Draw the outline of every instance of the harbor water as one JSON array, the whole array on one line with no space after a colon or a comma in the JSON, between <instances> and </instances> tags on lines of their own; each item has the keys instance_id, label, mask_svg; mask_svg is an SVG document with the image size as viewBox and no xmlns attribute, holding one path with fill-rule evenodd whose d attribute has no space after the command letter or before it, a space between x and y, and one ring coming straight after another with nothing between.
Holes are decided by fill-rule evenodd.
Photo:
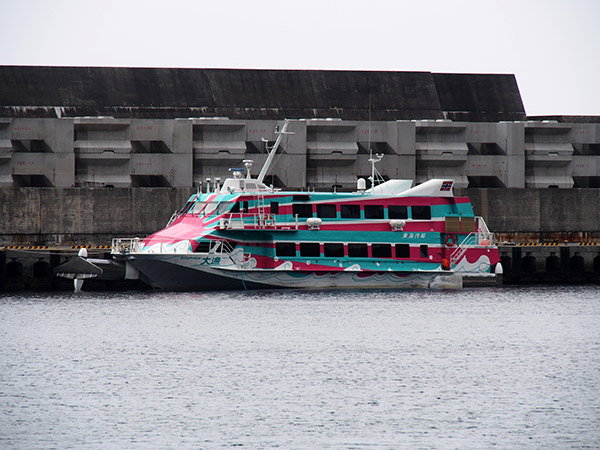
<instances>
[{"instance_id":1,"label":"harbor water","mask_svg":"<svg viewBox=\"0 0 600 450\"><path fill-rule=\"evenodd\" d=\"M454 291L252 291L200 293L167 293L161 292L0 294L0 448L15 449L55 448L188 448L379 449L600 448L600 286L568 287L483 288Z\"/></svg>"}]
</instances>

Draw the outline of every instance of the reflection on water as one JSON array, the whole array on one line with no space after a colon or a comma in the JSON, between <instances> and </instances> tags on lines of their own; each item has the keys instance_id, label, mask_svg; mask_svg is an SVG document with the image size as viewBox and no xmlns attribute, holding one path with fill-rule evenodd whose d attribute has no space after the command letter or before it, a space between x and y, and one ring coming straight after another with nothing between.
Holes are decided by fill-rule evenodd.
<instances>
[{"instance_id":1,"label":"reflection on water","mask_svg":"<svg viewBox=\"0 0 600 450\"><path fill-rule=\"evenodd\" d=\"M479 289L459 291L265 291L214 293L149 293L12 296L0 296L0 448L230 448L378 448L575 448L600 446L598 393L600 389L600 289L595 287Z\"/></svg>"}]
</instances>

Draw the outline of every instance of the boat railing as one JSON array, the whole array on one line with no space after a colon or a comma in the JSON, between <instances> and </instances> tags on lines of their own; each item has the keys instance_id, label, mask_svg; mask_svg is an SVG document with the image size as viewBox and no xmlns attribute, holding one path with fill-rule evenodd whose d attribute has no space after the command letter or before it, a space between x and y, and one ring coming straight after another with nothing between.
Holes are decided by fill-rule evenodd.
<instances>
[{"instance_id":1,"label":"boat railing","mask_svg":"<svg viewBox=\"0 0 600 450\"><path fill-rule=\"evenodd\" d=\"M166 242L161 241L152 245L152 246L144 248L142 239L135 237L137 238L114 238L112 241L111 254L121 254L123 255L137 253L148 253L171 254L182 254L191 253L190 241L186 240L174 242Z\"/></svg>"},{"instance_id":2,"label":"boat railing","mask_svg":"<svg viewBox=\"0 0 600 450\"><path fill-rule=\"evenodd\" d=\"M112 238L111 253L112 254L137 253L141 252L142 248L142 243L141 239L136 237L137 238Z\"/></svg>"},{"instance_id":3,"label":"boat railing","mask_svg":"<svg viewBox=\"0 0 600 450\"><path fill-rule=\"evenodd\" d=\"M489 229L485 221L481 216L478 216L474 219L476 219L477 227L477 232L480 237L480 241L482 241L487 238L491 245L494 241L494 235Z\"/></svg>"},{"instance_id":4,"label":"boat railing","mask_svg":"<svg viewBox=\"0 0 600 450\"><path fill-rule=\"evenodd\" d=\"M236 213L224 214L219 220L219 229L224 230L266 230L293 231L297 230L299 225L298 216L296 215L293 222L278 222L278 215L261 212L259 213Z\"/></svg>"},{"instance_id":5,"label":"boat railing","mask_svg":"<svg viewBox=\"0 0 600 450\"><path fill-rule=\"evenodd\" d=\"M490 232L489 228L482 217L475 217L476 223L476 231L470 233L460 242L457 245L451 253L450 261L451 265L455 265L464 255L468 249L482 246L486 247L490 247L494 246L494 234Z\"/></svg>"},{"instance_id":6,"label":"boat railing","mask_svg":"<svg viewBox=\"0 0 600 450\"><path fill-rule=\"evenodd\" d=\"M178 216L179 218L179 212L177 211L175 211L170 218L166 226L167 228Z\"/></svg>"}]
</instances>

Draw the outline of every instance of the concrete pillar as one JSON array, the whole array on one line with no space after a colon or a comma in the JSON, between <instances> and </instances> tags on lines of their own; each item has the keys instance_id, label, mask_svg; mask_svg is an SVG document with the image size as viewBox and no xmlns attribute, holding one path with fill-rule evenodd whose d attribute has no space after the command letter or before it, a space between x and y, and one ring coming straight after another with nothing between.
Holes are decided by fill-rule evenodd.
<instances>
[{"instance_id":1,"label":"concrete pillar","mask_svg":"<svg viewBox=\"0 0 600 450\"><path fill-rule=\"evenodd\" d=\"M511 188L525 188L525 165L524 126L524 122L503 122L498 124L498 134L497 132L498 145L505 150L507 157L507 180L506 187Z\"/></svg>"},{"instance_id":2,"label":"concrete pillar","mask_svg":"<svg viewBox=\"0 0 600 450\"><path fill-rule=\"evenodd\" d=\"M54 187L72 187L75 183L75 165L74 142L73 138L74 134L73 119L53 119L54 125L53 133L49 140L50 145L54 151L56 159L56 165L54 171Z\"/></svg>"},{"instance_id":3,"label":"concrete pillar","mask_svg":"<svg viewBox=\"0 0 600 450\"><path fill-rule=\"evenodd\" d=\"M522 272L521 267L522 269L522 249L519 247L514 247L512 251L512 264L513 262L512 273L513 277L517 280L521 279Z\"/></svg>"},{"instance_id":4,"label":"concrete pillar","mask_svg":"<svg viewBox=\"0 0 600 450\"><path fill-rule=\"evenodd\" d=\"M4 251L0 251L0 291L3 290L5 284L6 274L6 252Z\"/></svg>"},{"instance_id":5,"label":"concrete pillar","mask_svg":"<svg viewBox=\"0 0 600 450\"><path fill-rule=\"evenodd\" d=\"M174 121L172 136L172 151L175 156L173 169L176 176L173 185L175 187L193 187L193 132L192 121L185 119L178 119Z\"/></svg>"},{"instance_id":6,"label":"concrete pillar","mask_svg":"<svg viewBox=\"0 0 600 450\"><path fill-rule=\"evenodd\" d=\"M570 251L569 247L565 246L560 248L560 256L561 270L561 274L562 278L569 278Z\"/></svg>"},{"instance_id":7,"label":"concrete pillar","mask_svg":"<svg viewBox=\"0 0 600 450\"><path fill-rule=\"evenodd\" d=\"M402 179L409 179L416 180L417 175L416 172L416 127L414 121L397 121L397 137L396 152L399 156L398 161L397 178Z\"/></svg>"}]
</instances>

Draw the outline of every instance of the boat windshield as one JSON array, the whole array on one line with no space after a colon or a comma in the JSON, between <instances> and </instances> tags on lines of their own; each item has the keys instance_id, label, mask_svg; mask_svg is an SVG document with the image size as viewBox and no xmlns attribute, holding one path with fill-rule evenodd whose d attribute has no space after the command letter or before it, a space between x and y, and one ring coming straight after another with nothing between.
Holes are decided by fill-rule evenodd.
<instances>
[{"instance_id":1,"label":"boat windshield","mask_svg":"<svg viewBox=\"0 0 600 450\"><path fill-rule=\"evenodd\" d=\"M190 208L194 202L193 201L189 201L181 208L177 214L180 215L189 212Z\"/></svg>"},{"instance_id":2,"label":"boat windshield","mask_svg":"<svg viewBox=\"0 0 600 450\"><path fill-rule=\"evenodd\" d=\"M207 202L205 207L202 211L203 214L205 215L209 215L213 213L217 207L219 202Z\"/></svg>"},{"instance_id":3,"label":"boat windshield","mask_svg":"<svg viewBox=\"0 0 600 450\"><path fill-rule=\"evenodd\" d=\"M201 213L203 215L210 215L214 213L221 214L225 212L232 206L232 202L196 202L189 211L190 214L196 215Z\"/></svg>"},{"instance_id":4,"label":"boat windshield","mask_svg":"<svg viewBox=\"0 0 600 450\"><path fill-rule=\"evenodd\" d=\"M190 214L198 214L201 212L205 205L205 202L198 201L193 205L189 211Z\"/></svg>"}]
</instances>

